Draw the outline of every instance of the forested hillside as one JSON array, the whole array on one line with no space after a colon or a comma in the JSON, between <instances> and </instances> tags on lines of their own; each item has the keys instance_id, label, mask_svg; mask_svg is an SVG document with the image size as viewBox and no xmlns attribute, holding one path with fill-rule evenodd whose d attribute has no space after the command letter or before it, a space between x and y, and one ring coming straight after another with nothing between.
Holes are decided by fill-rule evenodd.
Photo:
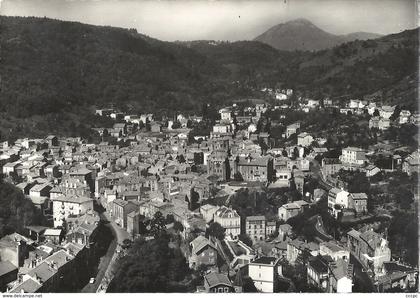
<instances>
[{"instance_id":1,"label":"forested hillside","mask_svg":"<svg viewBox=\"0 0 420 298\"><path fill-rule=\"evenodd\" d=\"M379 100L398 100L400 94L404 94L405 101L413 101L416 77L418 30L407 31L373 40L351 42L318 52L293 52L279 51L261 42L249 41L229 43L215 43L204 41L175 43L163 42L127 29L104 27L40 18L5 17L0 16L1 76L0 87L0 134L4 137L32 134L41 135L53 131L58 134L76 134L93 124L90 118L92 107L113 104L120 109L136 113L147 112L172 115L177 111L189 113L198 112L204 102L218 106L239 98L260 96L258 90L262 87L284 86L306 92L308 96L325 96L340 97L361 96L375 93Z\"/></svg>"}]
</instances>

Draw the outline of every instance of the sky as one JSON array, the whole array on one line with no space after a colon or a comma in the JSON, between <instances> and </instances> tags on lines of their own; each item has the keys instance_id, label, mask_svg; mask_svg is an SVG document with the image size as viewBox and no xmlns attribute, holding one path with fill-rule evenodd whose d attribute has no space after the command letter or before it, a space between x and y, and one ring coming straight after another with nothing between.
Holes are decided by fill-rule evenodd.
<instances>
[{"instance_id":1,"label":"sky","mask_svg":"<svg viewBox=\"0 0 420 298\"><path fill-rule=\"evenodd\" d=\"M97 25L105 25L129 28L136 28L138 32L163 40L171 41L178 40L251 40L274 25L298 18L306 18L325 31L335 34L344 34L361 31L384 34L396 33L408 29L417 27L415 4L416 0L74 0L73 0L0 0L0 14L12 16L31 16L46 17L63 20L74 21Z\"/></svg>"}]
</instances>

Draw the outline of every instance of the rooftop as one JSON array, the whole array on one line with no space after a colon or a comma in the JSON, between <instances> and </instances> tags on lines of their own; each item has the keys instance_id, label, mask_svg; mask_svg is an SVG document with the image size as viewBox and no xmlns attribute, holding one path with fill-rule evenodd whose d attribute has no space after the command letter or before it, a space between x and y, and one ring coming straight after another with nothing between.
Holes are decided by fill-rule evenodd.
<instances>
[{"instance_id":1,"label":"rooftop","mask_svg":"<svg viewBox=\"0 0 420 298\"><path fill-rule=\"evenodd\" d=\"M277 263L278 259L274 257L270 257L265 256L258 258L251 262L254 264L260 264L271 265L275 265Z\"/></svg>"}]
</instances>

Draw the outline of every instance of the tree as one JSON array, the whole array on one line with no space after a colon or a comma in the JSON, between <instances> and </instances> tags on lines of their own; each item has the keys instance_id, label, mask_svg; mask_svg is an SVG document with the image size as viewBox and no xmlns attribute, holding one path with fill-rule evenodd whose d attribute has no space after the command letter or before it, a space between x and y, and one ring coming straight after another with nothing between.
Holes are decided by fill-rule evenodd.
<instances>
[{"instance_id":1,"label":"tree","mask_svg":"<svg viewBox=\"0 0 420 298\"><path fill-rule=\"evenodd\" d=\"M206 231L206 235L207 237L210 236L214 237L220 240L223 240L225 237L225 229L218 223L214 222L212 223L211 223L209 227Z\"/></svg>"},{"instance_id":2,"label":"tree","mask_svg":"<svg viewBox=\"0 0 420 298\"><path fill-rule=\"evenodd\" d=\"M172 214L168 214L166 217L166 224L174 223L175 220L173 215Z\"/></svg>"},{"instance_id":3,"label":"tree","mask_svg":"<svg viewBox=\"0 0 420 298\"><path fill-rule=\"evenodd\" d=\"M234 174L234 180L238 182L242 182L243 181L243 177L242 177L241 173L237 172Z\"/></svg>"},{"instance_id":4,"label":"tree","mask_svg":"<svg viewBox=\"0 0 420 298\"><path fill-rule=\"evenodd\" d=\"M187 289L181 282L189 272L185 258L179 248L173 248L169 246L169 238L167 234L162 234L158 237L149 241L142 239L135 240L132 246L124 257L118 262L115 277L111 282L108 289L109 292L170 292L186 292Z\"/></svg>"},{"instance_id":5,"label":"tree","mask_svg":"<svg viewBox=\"0 0 420 298\"><path fill-rule=\"evenodd\" d=\"M46 221L39 209L37 209L31 201L25 198L21 190L18 189L11 184L1 181L0 184L0 238L6 235L16 232L26 235L25 226L34 225L47 225Z\"/></svg>"},{"instance_id":6,"label":"tree","mask_svg":"<svg viewBox=\"0 0 420 298\"><path fill-rule=\"evenodd\" d=\"M177 155L177 157L176 158L179 163L185 163L186 162L185 157L181 154L182 155Z\"/></svg>"},{"instance_id":7,"label":"tree","mask_svg":"<svg viewBox=\"0 0 420 298\"><path fill-rule=\"evenodd\" d=\"M160 236L160 234L164 231L165 225L165 219L160 211L157 211L154 215L153 219L150 222L150 232L155 238Z\"/></svg>"},{"instance_id":8,"label":"tree","mask_svg":"<svg viewBox=\"0 0 420 298\"><path fill-rule=\"evenodd\" d=\"M182 224L180 222L176 221L175 220L174 225L173 227L176 232L183 232L184 228Z\"/></svg>"},{"instance_id":9,"label":"tree","mask_svg":"<svg viewBox=\"0 0 420 298\"><path fill-rule=\"evenodd\" d=\"M248 234L240 234L239 236L239 240L243 241L242 242L250 247L252 247L253 243L251 238L250 238Z\"/></svg>"}]
</instances>

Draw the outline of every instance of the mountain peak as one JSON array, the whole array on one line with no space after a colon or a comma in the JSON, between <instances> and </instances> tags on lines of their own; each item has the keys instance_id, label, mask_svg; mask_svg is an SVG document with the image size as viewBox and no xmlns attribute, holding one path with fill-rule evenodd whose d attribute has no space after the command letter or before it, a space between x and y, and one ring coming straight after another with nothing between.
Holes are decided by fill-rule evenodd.
<instances>
[{"instance_id":1,"label":"mountain peak","mask_svg":"<svg viewBox=\"0 0 420 298\"><path fill-rule=\"evenodd\" d=\"M377 38L381 36L376 34L363 32L352 33L345 35L335 35L327 32L321 29L308 20L303 18L298 18L274 26L254 39L256 41L260 41L280 50L292 51L296 50L313 51L321 50L333 47L342 43L358 39L361 40Z\"/></svg>"},{"instance_id":2,"label":"mountain peak","mask_svg":"<svg viewBox=\"0 0 420 298\"><path fill-rule=\"evenodd\" d=\"M309 25L314 26L314 24L310 21L304 18L296 18L298 19L291 20L285 23L282 23L286 25L291 25L295 24L300 25Z\"/></svg>"}]
</instances>

